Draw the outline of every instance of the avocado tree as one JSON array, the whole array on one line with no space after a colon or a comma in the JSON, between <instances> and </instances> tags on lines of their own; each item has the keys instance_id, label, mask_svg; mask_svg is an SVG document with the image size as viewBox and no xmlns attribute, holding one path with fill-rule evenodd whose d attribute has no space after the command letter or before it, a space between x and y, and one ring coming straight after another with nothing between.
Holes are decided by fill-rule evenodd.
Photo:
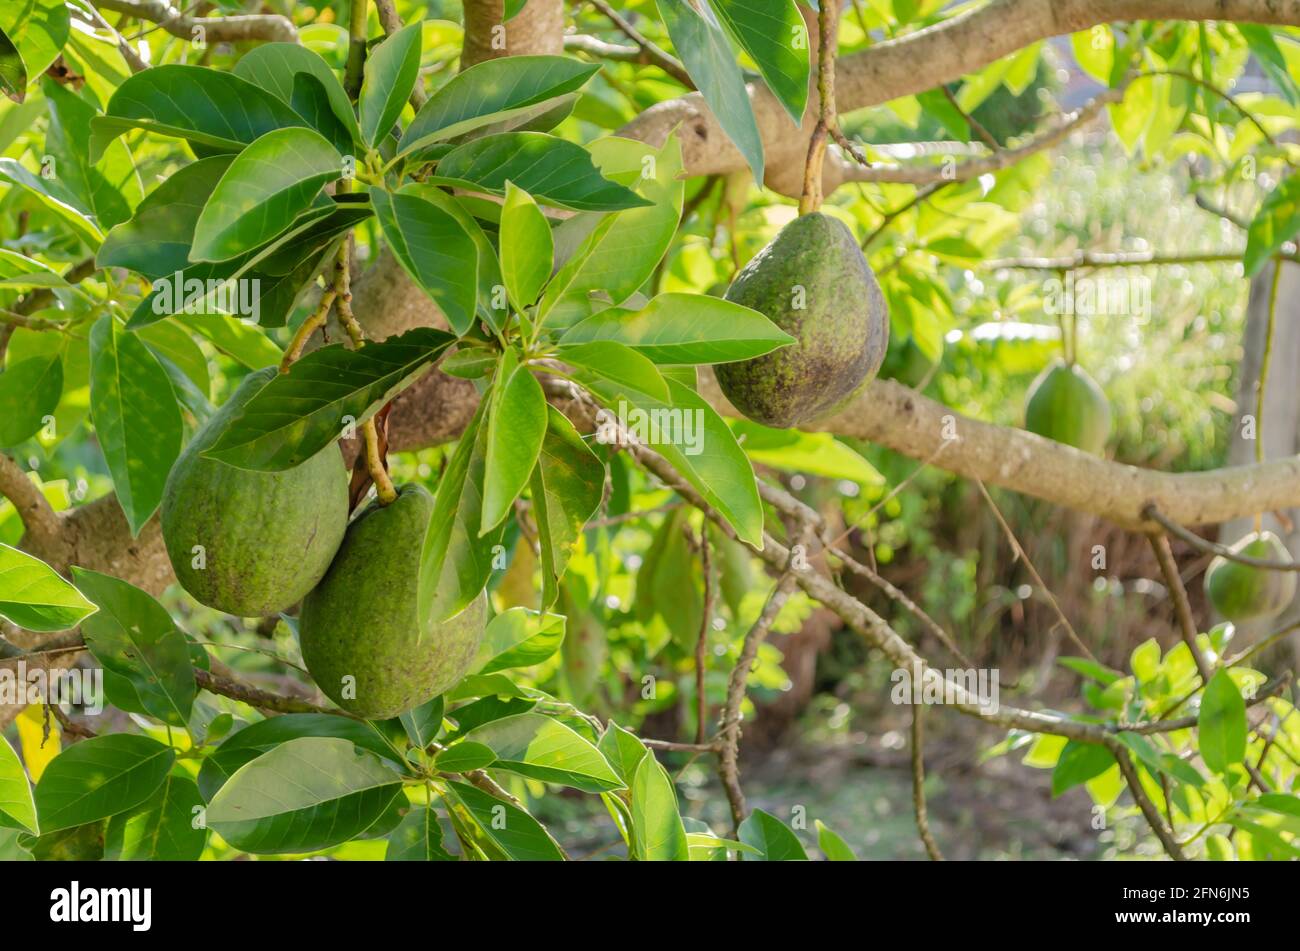
<instances>
[{"instance_id":1,"label":"avocado tree","mask_svg":"<svg viewBox=\"0 0 1300 951\"><path fill-rule=\"evenodd\" d=\"M963 274L998 268L1031 281L1117 267L1215 262L1236 282L1272 269L1271 327L1283 264L1297 261L1300 9L1267 1L871 0L813 10L789 0L590 0L280 3L18 0L0 9L0 494L1 723L16 739L0 741L0 853L8 857L197 859L242 853L429 860L567 859L561 840L532 814L546 793L568 787L604 802L611 838L638 860L805 859L801 822L746 806L739 761L749 684L775 665L767 638L821 605L899 674L911 712L917 828L932 858L942 853L924 818L921 711L932 702L984 723L995 751L1027 750L1058 793L1085 783L1099 814L1138 814L1169 858L1296 858L1300 737L1289 671L1254 667L1274 639L1233 646L1233 624L1194 614L1169 537L1213 553L1207 593L1227 621L1277 617L1294 599L1296 564L1263 528L1229 549L1188 530L1300 505L1300 459L1178 474L1109 461L1110 405L1076 355L1088 322L1061 312L1062 357L1034 382L1025 429L979 422L899 381L907 359L940 360ZM845 542L876 514L831 512L802 490L816 477L886 490L862 451L868 445L1146 535L1162 567L1182 639L1169 651L1145 642L1124 671L1104 666L1066 618L1081 698L1071 714L1006 703L982 689L948 633ZM1225 220L1223 247L1080 253L1071 259L994 260L1063 141L1104 114L1130 156L1195 168L1195 197ZM1066 57L1088 78L1088 98L1069 112L1041 96L1034 116L1009 129L976 118L986 101L1022 95ZM716 828L683 814L668 763L694 756L715 765L732 821ZM946 141L901 151L880 138L885 116ZM816 845L828 859L853 858L844 836L817 822ZM643 719L671 704L683 733L655 736ZM882 591L892 609L880 614L847 581ZM1248 67L1266 80L1256 91L1233 91ZM86 683L71 703L54 688Z\"/></svg>"}]
</instances>

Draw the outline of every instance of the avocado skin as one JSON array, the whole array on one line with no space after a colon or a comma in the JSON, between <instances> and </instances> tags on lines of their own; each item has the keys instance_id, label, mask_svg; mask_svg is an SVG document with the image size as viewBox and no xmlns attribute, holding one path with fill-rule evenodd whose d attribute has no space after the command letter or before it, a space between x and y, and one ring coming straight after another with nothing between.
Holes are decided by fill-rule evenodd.
<instances>
[{"instance_id":1,"label":"avocado skin","mask_svg":"<svg viewBox=\"0 0 1300 951\"><path fill-rule=\"evenodd\" d=\"M817 419L840 407L878 372L888 347L889 319L882 292L851 232L842 222L817 212L795 218L737 274L724 298L761 312L796 339L794 343L757 358L714 366L719 386L738 411L757 423L784 428ZM803 308L795 309L795 286L804 288Z\"/></svg>"},{"instance_id":2,"label":"avocado skin","mask_svg":"<svg viewBox=\"0 0 1300 951\"><path fill-rule=\"evenodd\" d=\"M1296 593L1297 581L1295 572L1281 572L1245 565L1217 555L1205 574L1205 588L1210 603L1221 616L1230 621L1242 622L1276 617L1289 606ZM1278 537L1270 531L1248 534L1230 547L1236 553L1262 560L1290 561L1290 553Z\"/></svg>"},{"instance_id":3,"label":"avocado skin","mask_svg":"<svg viewBox=\"0 0 1300 951\"><path fill-rule=\"evenodd\" d=\"M396 500L386 507L374 502L354 519L331 566L319 585L304 599L300 616L299 639L305 665L325 694L346 711L367 719L387 719L408 711L450 688L465 675L477 654L488 611L484 594L455 616L430 628L421 639L417 608L419 568L425 532L433 510L433 497L421 485L403 485ZM355 677L355 697L344 697L344 677Z\"/></svg>"},{"instance_id":4,"label":"avocado skin","mask_svg":"<svg viewBox=\"0 0 1300 951\"><path fill-rule=\"evenodd\" d=\"M1025 428L1031 432L1095 455L1103 454L1110 431L1111 421L1110 405L1100 386L1078 365L1068 365L1058 359L1044 369L1031 385L1025 411Z\"/></svg>"},{"instance_id":5,"label":"avocado skin","mask_svg":"<svg viewBox=\"0 0 1300 951\"><path fill-rule=\"evenodd\" d=\"M214 443L229 422L276 373L274 366L249 374L227 401L196 434L170 471L160 509L165 546L179 583L199 602L233 615L248 617L276 614L299 602L323 576L345 533L349 509L347 472L337 446L330 445L298 467L280 472L249 471L200 455ZM192 568L194 545L205 548L205 568Z\"/></svg>"}]
</instances>

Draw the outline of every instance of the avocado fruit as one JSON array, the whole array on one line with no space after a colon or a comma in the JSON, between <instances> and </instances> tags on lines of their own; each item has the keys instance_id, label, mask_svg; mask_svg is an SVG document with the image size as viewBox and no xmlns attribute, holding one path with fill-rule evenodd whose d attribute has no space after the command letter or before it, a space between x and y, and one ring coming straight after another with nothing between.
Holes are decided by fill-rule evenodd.
<instances>
[{"instance_id":1,"label":"avocado fruit","mask_svg":"<svg viewBox=\"0 0 1300 951\"><path fill-rule=\"evenodd\" d=\"M1049 364L1030 386L1025 411L1025 430L1095 455L1103 454L1111 426L1110 404L1100 386L1078 364L1068 364L1058 359Z\"/></svg>"},{"instance_id":2,"label":"avocado fruit","mask_svg":"<svg viewBox=\"0 0 1300 951\"><path fill-rule=\"evenodd\" d=\"M1277 616L1290 605L1296 593L1297 581L1295 572L1273 570L1246 565L1217 555L1205 573L1205 587L1208 599L1217 613L1228 621L1239 622L1270 619ZM1256 559L1285 562L1292 560L1289 551L1279 538L1271 531L1249 533L1230 547L1232 552Z\"/></svg>"},{"instance_id":3,"label":"avocado fruit","mask_svg":"<svg viewBox=\"0 0 1300 951\"><path fill-rule=\"evenodd\" d=\"M487 596L481 595L458 614L438 624L426 625L422 636L418 608L418 582L423 541L433 510L433 497L420 485L406 484L387 507L374 502L353 520L334 560L320 584L304 599L299 620L299 640L305 665L322 691L345 711L367 719L386 719L402 714L451 688L467 673L476 656L487 618Z\"/></svg>"},{"instance_id":4,"label":"avocado fruit","mask_svg":"<svg viewBox=\"0 0 1300 951\"><path fill-rule=\"evenodd\" d=\"M170 470L161 505L162 533L171 564L182 587L203 604L242 618L279 613L301 600L323 576L345 534L349 510L347 471L337 446L332 444L293 469L275 472L249 471L201 455L215 442L230 421L276 374L274 366L248 374L228 401L198 431Z\"/></svg>"},{"instance_id":5,"label":"avocado fruit","mask_svg":"<svg viewBox=\"0 0 1300 951\"><path fill-rule=\"evenodd\" d=\"M796 340L790 345L752 359L715 365L718 385L737 410L755 422L784 429L825 416L844 404L878 372L888 347L889 320L883 294L852 233L841 221L816 211L794 219L737 274L724 298L761 312Z\"/></svg>"}]
</instances>

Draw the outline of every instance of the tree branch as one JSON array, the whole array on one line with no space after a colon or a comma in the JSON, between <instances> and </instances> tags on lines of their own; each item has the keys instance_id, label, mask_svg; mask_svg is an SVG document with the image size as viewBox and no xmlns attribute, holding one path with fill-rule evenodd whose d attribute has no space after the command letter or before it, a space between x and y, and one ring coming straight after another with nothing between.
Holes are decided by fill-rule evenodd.
<instances>
[{"instance_id":1,"label":"tree branch","mask_svg":"<svg viewBox=\"0 0 1300 951\"><path fill-rule=\"evenodd\" d=\"M28 540L37 543L57 538L62 528L60 519L40 489L9 454L0 453L0 494L12 502L25 527Z\"/></svg>"},{"instance_id":2,"label":"tree branch","mask_svg":"<svg viewBox=\"0 0 1300 951\"><path fill-rule=\"evenodd\" d=\"M210 18L189 16L164 0L93 0L94 5L100 9L121 14L154 23L172 35L187 40L195 39L195 29L201 29L207 42L233 42L250 40L296 42L298 34L291 20L284 16L269 14L230 15Z\"/></svg>"}]
</instances>

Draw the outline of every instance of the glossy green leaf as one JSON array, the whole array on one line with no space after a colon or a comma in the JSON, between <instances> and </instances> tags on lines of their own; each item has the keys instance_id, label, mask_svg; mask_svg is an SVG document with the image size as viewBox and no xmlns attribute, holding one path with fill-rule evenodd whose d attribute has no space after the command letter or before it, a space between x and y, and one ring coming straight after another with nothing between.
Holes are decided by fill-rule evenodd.
<instances>
[{"instance_id":1,"label":"glossy green leaf","mask_svg":"<svg viewBox=\"0 0 1300 951\"><path fill-rule=\"evenodd\" d=\"M421 705L400 715L399 719L411 745L419 749L426 749L438 736L442 729L445 706L443 696L437 696Z\"/></svg>"},{"instance_id":2,"label":"glossy green leaf","mask_svg":"<svg viewBox=\"0 0 1300 951\"><path fill-rule=\"evenodd\" d=\"M619 726L611 720L598 741L597 747L624 784L630 788L641 762L650 755L649 751L635 735Z\"/></svg>"},{"instance_id":3,"label":"glossy green leaf","mask_svg":"<svg viewBox=\"0 0 1300 951\"><path fill-rule=\"evenodd\" d=\"M579 89L600 67L565 56L510 56L486 60L460 72L429 97L402 137L399 150L404 153L457 137L500 119L507 113L516 112Z\"/></svg>"},{"instance_id":4,"label":"glossy green leaf","mask_svg":"<svg viewBox=\"0 0 1300 951\"><path fill-rule=\"evenodd\" d=\"M657 0L658 9L678 54L714 116L745 159L758 183L764 179L764 159L762 142L745 82L730 42L720 27L707 19L686 0Z\"/></svg>"},{"instance_id":5,"label":"glossy green leaf","mask_svg":"<svg viewBox=\"0 0 1300 951\"><path fill-rule=\"evenodd\" d=\"M257 328L235 317L222 314L186 315L186 324L206 338L220 351L248 369L253 370L277 364L283 355L278 346Z\"/></svg>"},{"instance_id":6,"label":"glossy green leaf","mask_svg":"<svg viewBox=\"0 0 1300 951\"><path fill-rule=\"evenodd\" d=\"M507 181L499 228L501 271L510 301L520 310L534 303L551 273L553 253L552 235L548 222L530 195Z\"/></svg>"},{"instance_id":7,"label":"glossy green leaf","mask_svg":"<svg viewBox=\"0 0 1300 951\"><path fill-rule=\"evenodd\" d=\"M1215 673L1202 693L1197 723L1198 729L1197 737L1200 754L1207 767L1215 773L1225 773L1230 767L1241 763L1245 754L1248 728L1245 703L1239 690L1227 670L1221 669Z\"/></svg>"},{"instance_id":8,"label":"glossy green leaf","mask_svg":"<svg viewBox=\"0 0 1300 951\"><path fill-rule=\"evenodd\" d=\"M734 435L752 461L775 468L839 480L846 480L869 486L884 486L885 477L861 455L829 433L808 433L793 429L776 429L743 419L729 420Z\"/></svg>"},{"instance_id":9,"label":"glossy green leaf","mask_svg":"<svg viewBox=\"0 0 1300 951\"><path fill-rule=\"evenodd\" d=\"M836 833L819 819L814 822L818 833L818 847L829 861L857 861L857 856L843 838Z\"/></svg>"},{"instance_id":10,"label":"glossy green leaf","mask_svg":"<svg viewBox=\"0 0 1300 951\"><path fill-rule=\"evenodd\" d=\"M602 311L570 328L561 339L565 343L613 339L637 350L656 362L666 364L709 364L751 359L794 342L792 337L759 312L724 299L684 293L665 293L657 296L639 311L631 312L616 307Z\"/></svg>"},{"instance_id":11,"label":"glossy green leaf","mask_svg":"<svg viewBox=\"0 0 1300 951\"><path fill-rule=\"evenodd\" d=\"M586 523L599 508L603 496L605 468L567 418L553 407L548 407L548 425L536 466L530 478L530 493L539 536L542 583L542 607L549 609L558 600L560 580Z\"/></svg>"},{"instance_id":12,"label":"glossy green leaf","mask_svg":"<svg viewBox=\"0 0 1300 951\"><path fill-rule=\"evenodd\" d=\"M66 281L48 265L26 255L5 249L0 249L0 287L22 291L37 288L60 288L68 286Z\"/></svg>"},{"instance_id":13,"label":"glossy green leaf","mask_svg":"<svg viewBox=\"0 0 1300 951\"><path fill-rule=\"evenodd\" d=\"M74 627L95 610L95 605L43 561L0 542L0 615L27 631L46 632L66 630Z\"/></svg>"},{"instance_id":14,"label":"glossy green leaf","mask_svg":"<svg viewBox=\"0 0 1300 951\"><path fill-rule=\"evenodd\" d=\"M93 120L90 161L95 161L111 141L130 129L141 128L162 135L183 138L208 150L236 152L272 130L306 124L288 105L256 85L231 73L199 66L163 64L133 75L118 87L107 104L104 115ZM239 103L239 109L229 109L229 103Z\"/></svg>"},{"instance_id":15,"label":"glossy green leaf","mask_svg":"<svg viewBox=\"0 0 1300 951\"><path fill-rule=\"evenodd\" d=\"M388 846L385 856L385 861L452 861L455 857L448 853L443 843L443 833L437 814L431 807L413 806L398 827L388 835Z\"/></svg>"},{"instance_id":16,"label":"glossy green leaf","mask_svg":"<svg viewBox=\"0 0 1300 951\"><path fill-rule=\"evenodd\" d=\"M306 737L331 737L346 740L356 746L400 764L401 756L374 726L365 722L330 714L288 714L259 721L243 728L226 738L217 750L203 760L197 779L201 794L210 802L220 788L244 765L286 741Z\"/></svg>"},{"instance_id":17,"label":"glossy green leaf","mask_svg":"<svg viewBox=\"0 0 1300 951\"><path fill-rule=\"evenodd\" d=\"M34 834L38 832L36 809L27 775L17 753L5 738L0 736L0 826L15 824Z\"/></svg>"},{"instance_id":18,"label":"glossy green leaf","mask_svg":"<svg viewBox=\"0 0 1300 951\"><path fill-rule=\"evenodd\" d=\"M646 755L637 766L631 785L631 809L633 825L633 857L642 861L689 861L689 848L672 780L668 774L652 755Z\"/></svg>"},{"instance_id":19,"label":"glossy green leaf","mask_svg":"<svg viewBox=\"0 0 1300 951\"><path fill-rule=\"evenodd\" d=\"M70 14L68 5L62 0L7 0L0 8L0 33L10 38L21 57L28 79L33 82L55 62L70 36Z\"/></svg>"},{"instance_id":20,"label":"glossy green leaf","mask_svg":"<svg viewBox=\"0 0 1300 951\"><path fill-rule=\"evenodd\" d=\"M591 375L622 387L641 392L666 402L670 397L667 383L654 363L641 352L613 339L571 343L562 340L556 357L577 368L573 375L580 382L585 382Z\"/></svg>"},{"instance_id":21,"label":"glossy green leaf","mask_svg":"<svg viewBox=\"0 0 1300 951\"><path fill-rule=\"evenodd\" d=\"M363 140L368 145L374 147L393 129L419 77L422 27L418 22L397 31L369 51L365 64L363 85L359 103L360 128Z\"/></svg>"},{"instance_id":22,"label":"glossy green leaf","mask_svg":"<svg viewBox=\"0 0 1300 951\"><path fill-rule=\"evenodd\" d=\"M476 139L456 148L440 160L433 181L502 196L509 181L542 203L575 210L612 211L649 205L647 201L626 187L608 180L599 173L586 150L564 139L538 132L510 132Z\"/></svg>"},{"instance_id":23,"label":"glossy green leaf","mask_svg":"<svg viewBox=\"0 0 1300 951\"><path fill-rule=\"evenodd\" d=\"M232 156L222 155L201 160L182 167L159 185L140 203L131 219L116 226L107 234L96 255L96 266L101 267L124 267L137 272L153 281L187 268L196 224L205 205L232 161Z\"/></svg>"},{"instance_id":24,"label":"glossy green leaf","mask_svg":"<svg viewBox=\"0 0 1300 951\"><path fill-rule=\"evenodd\" d=\"M434 761L434 767L441 772L454 773L462 773L485 768L494 764L497 758L495 752L489 747L481 743L466 740L459 742L438 754Z\"/></svg>"},{"instance_id":25,"label":"glossy green leaf","mask_svg":"<svg viewBox=\"0 0 1300 951\"><path fill-rule=\"evenodd\" d=\"M325 94L334 116L353 139L359 142L361 137L355 114L336 73L319 54L303 45L286 42L276 42L255 46L240 57L232 70L235 75L250 81L271 93L285 103L293 106L295 87L298 77L305 74L316 80Z\"/></svg>"},{"instance_id":26,"label":"glossy green leaf","mask_svg":"<svg viewBox=\"0 0 1300 951\"><path fill-rule=\"evenodd\" d=\"M175 750L147 737L120 733L87 738L69 747L48 763L35 789L34 798L42 834L78 826L134 809L148 800L163 783L175 760Z\"/></svg>"},{"instance_id":27,"label":"glossy green leaf","mask_svg":"<svg viewBox=\"0 0 1300 951\"><path fill-rule=\"evenodd\" d=\"M400 335L369 344L357 351L335 344L315 350L294 363L288 373L278 375L252 398L205 454L237 467L261 471L279 471L294 467L324 449L350 427L359 426L432 363L436 362L454 339L448 334L429 328L417 328Z\"/></svg>"},{"instance_id":28,"label":"glossy green leaf","mask_svg":"<svg viewBox=\"0 0 1300 951\"><path fill-rule=\"evenodd\" d=\"M1287 61L1279 47L1271 29L1267 26L1250 23L1238 23L1236 28L1246 40L1255 60L1292 107L1300 105L1300 89L1290 71Z\"/></svg>"},{"instance_id":29,"label":"glossy green leaf","mask_svg":"<svg viewBox=\"0 0 1300 951\"><path fill-rule=\"evenodd\" d=\"M131 212L129 198L139 201L142 189L133 159L124 145L116 144L97 164L89 161L91 123L97 112L95 107L63 85L47 77L42 83L50 119L45 139L43 163L52 161L59 185L74 198L77 206L91 215L102 230L129 219Z\"/></svg>"},{"instance_id":30,"label":"glossy green leaf","mask_svg":"<svg viewBox=\"0 0 1300 951\"><path fill-rule=\"evenodd\" d=\"M510 512L515 500L526 485L536 463L547 428L547 403L540 384L527 366L519 366L506 378L499 372L494 385L487 434L483 499L479 532L484 535L500 525Z\"/></svg>"},{"instance_id":31,"label":"glossy green leaf","mask_svg":"<svg viewBox=\"0 0 1300 951\"><path fill-rule=\"evenodd\" d=\"M111 861L197 861L202 854L207 838L206 828L201 824L203 801L193 780L173 770L149 800L132 812L115 815L109 820L105 833L105 859Z\"/></svg>"},{"instance_id":32,"label":"glossy green leaf","mask_svg":"<svg viewBox=\"0 0 1300 951\"><path fill-rule=\"evenodd\" d=\"M190 255L191 261L224 261L253 250L283 231L286 224L309 206L327 181L340 177L343 158L319 132L304 128L286 128L267 133L243 150L230 165L211 194L196 223Z\"/></svg>"},{"instance_id":33,"label":"glossy green leaf","mask_svg":"<svg viewBox=\"0 0 1300 951\"><path fill-rule=\"evenodd\" d=\"M565 636L566 618L562 615L534 611L521 607L513 607L492 619L485 630L475 659L469 670L476 674L488 674L507 669L532 666L546 660L558 650Z\"/></svg>"},{"instance_id":34,"label":"glossy green leaf","mask_svg":"<svg viewBox=\"0 0 1300 951\"><path fill-rule=\"evenodd\" d=\"M454 216L413 191L405 190L394 194L375 189L370 195L385 239L406 271L415 282L441 309L453 330L460 336L473 325L478 291L479 250L472 236Z\"/></svg>"},{"instance_id":35,"label":"glossy green leaf","mask_svg":"<svg viewBox=\"0 0 1300 951\"><path fill-rule=\"evenodd\" d=\"M755 63L768 86L785 108L795 126L800 125L808 99L810 70L808 30L793 0L709 0L709 4L726 30Z\"/></svg>"},{"instance_id":36,"label":"glossy green leaf","mask_svg":"<svg viewBox=\"0 0 1300 951\"><path fill-rule=\"evenodd\" d=\"M154 355L139 338L123 329L110 315L103 316L91 330L91 409L98 441L113 479L115 492L135 536L160 504L166 478L181 449L184 426L168 374Z\"/></svg>"},{"instance_id":37,"label":"glossy green leaf","mask_svg":"<svg viewBox=\"0 0 1300 951\"><path fill-rule=\"evenodd\" d=\"M1052 778L1052 795L1057 796L1104 773L1115 765L1115 758L1107 748L1098 744L1083 743L1070 739L1062 750L1053 771Z\"/></svg>"},{"instance_id":38,"label":"glossy green leaf","mask_svg":"<svg viewBox=\"0 0 1300 951\"><path fill-rule=\"evenodd\" d=\"M312 736L289 740L242 766L214 796L206 814L209 827L236 848L253 853L286 853L314 851L338 845L362 834L383 817L402 790L401 776L372 753L341 738Z\"/></svg>"},{"instance_id":39,"label":"glossy green leaf","mask_svg":"<svg viewBox=\"0 0 1300 951\"><path fill-rule=\"evenodd\" d=\"M18 49L4 29L0 26L0 92L15 102L21 103L26 99L27 71Z\"/></svg>"},{"instance_id":40,"label":"glossy green leaf","mask_svg":"<svg viewBox=\"0 0 1300 951\"><path fill-rule=\"evenodd\" d=\"M472 730L466 738L489 747L497 757L493 769L503 769L546 782L557 783L590 792L602 792L621 787L623 783L595 747L570 727L554 718L531 712L496 720Z\"/></svg>"},{"instance_id":41,"label":"glossy green leaf","mask_svg":"<svg viewBox=\"0 0 1300 951\"><path fill-rule=\"evenodd\" d=\"M807 854L802 844L791 829L775 817L761 809L756 809L741 824L739 831L739 840L759 851L761 857L759 861L794 861L807 859ZM746 856L746 860L752 860L751 856Z\"/></svg>"},{"instance_id":42,"label":"glossy green leaf","mask_svg":"<svg viewBox=\"0 0 1300 951\"><path fill-rule=\"evenodd\" d=\"M196 692L193 669L186 640L166 610L145 592L124 581L91 570L73 567L73 579L77 586L100 609L81 623L88 649L104 669L129 681L139 699L141 712L176 726L184 726L189 719Z\"/></svg>"},{"instance_id":43,"label":"glossy green leaf","mask_svg":"<svg viewBox=\"0 0 1300 951\"><path fill-rule=\"evenodd\" d=\"M49 210L63 221L82 242L92 249L98 246L103 237L101 229L85 214L70 203L70 197L57 188L54 183L35 175L12 158L0 158L0 181L6 181L27 191Z\"/></svg>"},{"instance_id":44,"label":"glossy green leaf","mask_svg":"<svg viewBox=\"0 0 1300 951\"><path fill-rule=\"evenodd\" d=\"M564 857L553 840L537 820L521 809L467 784L449 781L447 788L452 799L472 817L482 835L509 859L516 861L562 861Z\"/></svg>"},{"instance_id":45,"label":"glossy green leaf","mask_svg":"<svg viewBox=\"0 0 1300 951\"><path fill-rule=\"evenodd\" d=\"M54 413L62 396L64 386L62 354L58 349L47 353L16 361L11 358L9 364L0 374L0 447L14 447L34 436Z\"/></svg>"},{"instance_id":46,"label":"glossy green leaf","mask_svg":"<svg viewBox=\"0 0 1300 951\"><path fill-rule=\"evenodd\" d=\"M456 449L444 470L437 489L434 508L422 550L418 602L419 616L435 623L457 614L483 590L492 570L493 549L500 542L500 531L481 536L487 428L483 418L490 401L485 399L462 434Z\"/></svg>"}]
</instances>

